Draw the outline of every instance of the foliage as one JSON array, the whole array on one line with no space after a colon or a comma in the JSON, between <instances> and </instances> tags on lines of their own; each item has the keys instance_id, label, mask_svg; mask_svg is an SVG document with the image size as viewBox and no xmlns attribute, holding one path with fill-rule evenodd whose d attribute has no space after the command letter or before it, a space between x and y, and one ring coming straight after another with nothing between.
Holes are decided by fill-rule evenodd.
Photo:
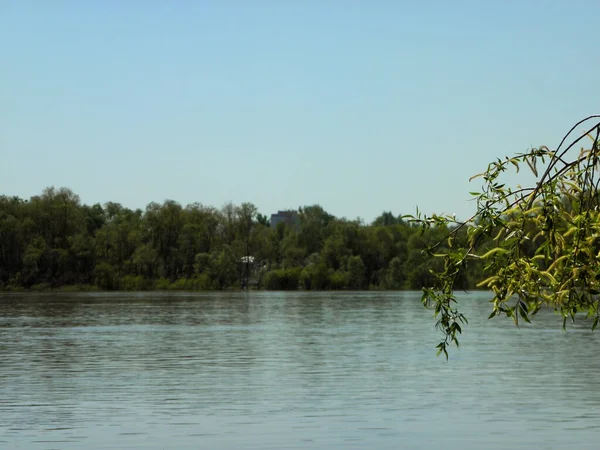
<instances>
[{"instance_id":1,"label":"foliage","mask_svg":"<svg viewBox=\"0 0 600 450\"><path fill-rule=\"evenodd\" d=\"M78 196L67 188L47 188L39 195L26 200L15 197L0 196L0 289L77 289L130 290L201 290L249 287L271 289L420 289L431 277L429 270L439 263L423 257L422 248L446 235L449 230L441 226L419 235L419 228L386 211L371 224L334 217L318 205L303 206L296 211L298 220L290 225L283 223L271 228L268 218L249 202L239 205L226 204L221 209L194 203L184 207L172 200L148 204L144 210L133 210L114 202L83 206ZM242 263L247 256L253 256L253 263Z\"/></svg>"},{"instance_id":2,"label":"foliage","mask_svg":"<svg viewBox=\"0 0 600 450\"><path fill-rule=\"evenodd\" d=\"M443 264L431 272L432 282L423 289L422 301L427 307L432 308L443 337L437 348L448 357L448 346L452 343L459 345L458 337L467 318L458 310L454 290L457 285L465 282L465 274L482 276L478 286L493 291L491 317L502 315L511 318L518 327L520 321L528 322L544 306L551 306L563 319L563 329L569 319L574 320L577 312L584 312L593 320L592 329L598 325L600 315L598 305L600 290L600 215L598 198L600 178L598 174L600 148L598 144L600 131L599 116L590 116L574 125L554 151L543 146L515 156L497 160L489 165L486 171L472 178L483 180L482 192L472 192L477 204L476 214L464 223L457 222L454 217L437 215L409 217L424 232L434 228L450 228L450 232L434 245L427 245L425 252ZM530 170L536 181L532 187L510 186L502 179L508 170L518 171L524 167ZM589 137L592 143L589 149L581 148L578 154L568 157L580 142ZM584 124L588 127L582 135L573 136L576 129Z\"/></svg>"},{"instance_id":3,"label":"foliage","mask_svg":"<svg viewBox=\"0 0 600 450\"><path fill-rule=\"evenodd\" d=\"M265 274L263 283L266 289L277 290L294 290L298 289L301 271L301 268L295 267L296 268L278 269L270 271Z\"/></svg>"}]
</instances>

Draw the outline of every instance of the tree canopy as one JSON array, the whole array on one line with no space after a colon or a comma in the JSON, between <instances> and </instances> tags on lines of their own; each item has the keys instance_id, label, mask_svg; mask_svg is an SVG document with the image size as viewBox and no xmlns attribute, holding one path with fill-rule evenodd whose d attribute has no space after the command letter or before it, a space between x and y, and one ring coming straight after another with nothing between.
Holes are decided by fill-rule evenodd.
<instances>
[{"instance_id":1,"label":"tree canopy","mask_svg":"<svg viewBox=\"0 0 600 450\"><path fill-rule=\"evenodd\" d=\"M459 311L454 292L458 282L474 263L482 270L477 287L492 290L490 318L502 315L511 318L517 326L522 321L529 322L543 306L552 307L563 319L563 327L579 313L585 313L595 329L599 321L600 267L599 155L600 115L592 115L576 123L553 150L545 146L492 162L484 172L471 178L483 182L481 191L471 193L477 205L476 213L467 221L459 222L449 215L409 216L409 220L420 225L422 230L449 227L448 235L433 245L427 245L425 251L431 257L443 262L439 269L432 271L433 283L423 289L422 302L433 311L443 336L436 348L448 358L448 346L453 343L459 345L458 336L468 319ZM509 186L503 178L510 169L518 172L524 168L531 172L536 180L531 186ZM583 133L576 133L583 126ZM588 148L582 145L590 141Z\"/></svg>"},{"instance_id":2,"label":"tree canopy","mask_svg":"<svg viewBox=\"0 0 600 450\"><path fill-rule=\"evenodd\" d=\"M319 205L308 205L288 212L292 220L275 225L251 203L236 205L229 203L217 208L196 203L183 206L172 200L150 203L143 209L131 209L115 202L90 205L82 204L79 197L69 189L51 187L27 200L0 195L0 289L8 290L53 288L119 290L171 289L188 290L237 289L247 287L263 289L420 289L433 281L430 271L440 263L421 254L426 245L439 241L449 230L445 227L432 227L421 234L419 227L390 212L384 212L370 224L336 217ZM461 288L474 287L477 278L473 271L458 281Z\"/></svg>"}]
</instances>

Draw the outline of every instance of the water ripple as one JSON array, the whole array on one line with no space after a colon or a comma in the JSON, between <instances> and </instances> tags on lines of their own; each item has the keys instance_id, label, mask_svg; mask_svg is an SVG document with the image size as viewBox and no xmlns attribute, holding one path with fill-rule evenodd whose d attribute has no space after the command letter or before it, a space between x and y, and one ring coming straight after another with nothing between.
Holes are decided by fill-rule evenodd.
<instances>
[{"instance_id":1,"label":"water ripple","mask_svg":"<svg viewBox=\"0 0 600 450\"><path fill-rule=\"evenodd\" d=\"M430 313L422 309L417 293L336 293L121 294L11 295L0 297L0 441L7 448L120 449L210 448L230 449L431 448L437 445L447 449L557 448L592 449L600 435L600 395L596 351L600 338L580 322L568 333L559 332L561 324L551 312L540 312L534 324L518 330L504 320L487 321L485 294L464 296L460 302L470 319L460 350L453 352L449 362L434 356L432 347L436 338Z\"/></svg>"}]
</instances>

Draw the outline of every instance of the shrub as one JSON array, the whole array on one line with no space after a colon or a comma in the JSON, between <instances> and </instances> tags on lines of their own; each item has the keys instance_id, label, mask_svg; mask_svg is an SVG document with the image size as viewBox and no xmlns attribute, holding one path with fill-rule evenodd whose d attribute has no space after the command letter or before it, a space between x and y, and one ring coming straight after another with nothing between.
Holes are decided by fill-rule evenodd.
<instances>
[{"instance_id":1,"label":"shrub","mask_svg":"<svg viewBox=\"0 0 600 450\"><path fill-rule=\"evenodd\" d=\"M144 290L148 288L148 284L144 277L140 275L135 276L131 275L127 275L121 278L120 289L127 291L135 291Z\"/></svg>"},{"instance_id":2,"label":"shrub","mask_svg":"<svg viewBox=\"0 0 600 450\"><path fill-rule=\"evenodd\" d=\"M278 269L267 272L264 277L262 282L264 288L271 290L294 290L298 289L302 269L298 267L293 268L283 269Z\"/></svg>"},{"instance_id":3,"label":"shrub","mask_svg":"<svg viewBox=\"0 0 600 450\"><path fill-rule=\"evenodd\" d=\"M155 285L155 289L158 290L169 290L171 286L171 282L168 279L164 278L160 278L156 281Z\"/></svg>"},{"instance_id":4,"label":"shrub","mask_svg":"<svg viewBox=\"0 0 600 450\"><path fill-rule=\"evenodd\" d=\"M334 272L329 276L330 286L333 289L342 289L348 287L350 280L350 276L348 272L338 270Z\"/></svg>"}]
</instances>

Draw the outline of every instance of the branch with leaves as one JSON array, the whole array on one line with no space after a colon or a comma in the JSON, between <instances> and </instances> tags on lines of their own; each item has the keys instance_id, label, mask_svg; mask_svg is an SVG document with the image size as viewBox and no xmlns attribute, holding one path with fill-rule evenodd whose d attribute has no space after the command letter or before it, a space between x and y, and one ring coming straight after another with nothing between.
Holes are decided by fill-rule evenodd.
<instances>
[{"instance_id":1,"label":"branch with leaves","mask_svg":"<svg viewBox=\"0 0 600 450\"><path fill-rule=\"evenodd\" d=\"M423 288L422 303L433 311L443 338L436 348L448 358L448 347L452 344L459 345L458 336L468 319L459 311L454 291L457 280L471 263L483 264L483 273L488 276L477 285L493 292L491 317L502 315L512 318L517 327L521 319L528 323L542 307L549 306L562 316L564 329L568 319L574 320L577 312L584 312L593 320L592 329L596 328L600 319L598 304L600 291L600 212L598 167L600 162L600 115L592 115L576 123L563 138L555 151L543 146L515 156L497 160L489 165L486 171L471 178L483 180L481 192L472 192L477 204L476 213L465 222L457 222L453 216L426 215L406 216L424 231L432 227L447 226L450 231L444 240L424 250L429 257L444 259L443 270L434 273L434 285ZM525 165L538 181L532 187L508 186L502 180L502 175L509 170L519 171ZM588 137L592 143L590 148L581 148L578 154L569 158L574 148ZM576 130L583 125L588 127L581 135L575 135ZM461 234L467 237L462 240L456 239Z\"/></svg>"}]
</instances>

